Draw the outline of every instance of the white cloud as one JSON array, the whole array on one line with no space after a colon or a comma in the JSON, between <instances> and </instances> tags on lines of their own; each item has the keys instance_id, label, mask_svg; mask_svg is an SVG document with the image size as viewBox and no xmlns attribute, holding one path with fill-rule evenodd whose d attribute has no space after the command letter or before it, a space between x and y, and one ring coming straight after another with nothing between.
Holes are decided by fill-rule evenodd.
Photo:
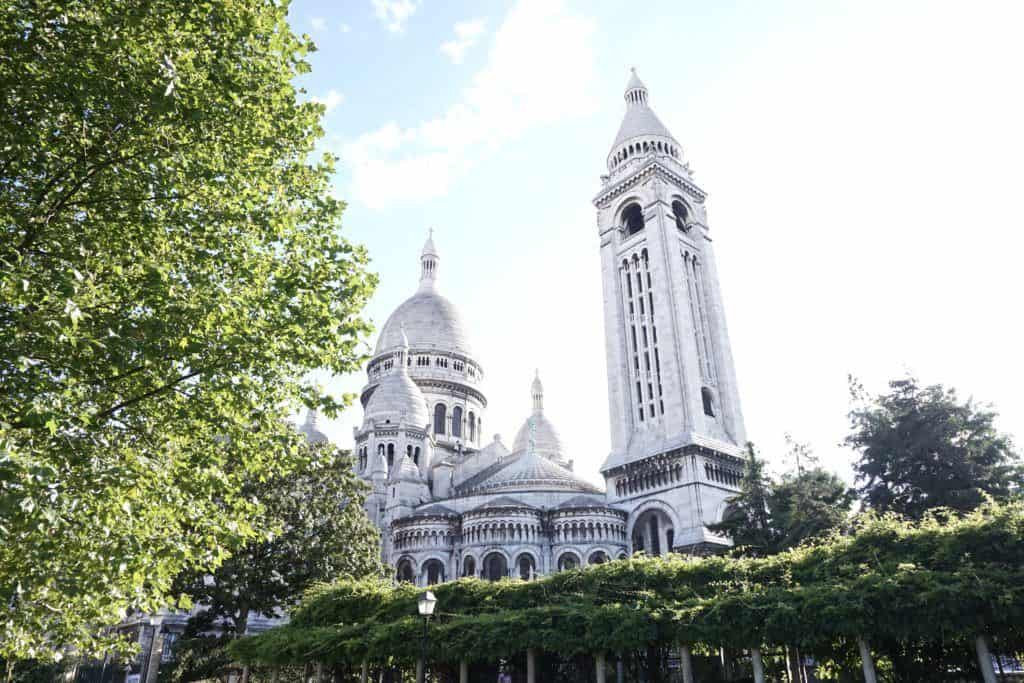
<instances>
[{"instance_id":1,"label":"white cloud","mask_svg":"<svg viewBox=\"0 0 1024 683\"><path fill-rule=\"evenodd\" d=\"M345 23L341 23L338 28L341 33L348 33L351 31L351 27L349 24Z\"/></svg>"},{"instance_id":2,"label":"white cloud","mask_svg":"<svg viewBox=\"0 0 1024 683\"><path fill-rule=\"evenodd\" d=\"M419 0L371 0L377 19L381 21L390 32L399 33L403 31L406 21L415 13L419 6Z\"/></svg>"},{"instance_id":3,"label":"white cloud","mask_svg":"<svg viewBox=\"0 0 1024 683\"><path fill-rule=\"evenodd\" d=\"M310 24L313 31L318 32L324 31L327 27L327 22L325 18L321 17L314 17L310 19Z\"/></svg>"},{"instance_id":4,"label":"white cloud","mask_svg":"<svg viewBox=\"0 0 1024 683\"><path fill-rule=\"evenodd\" d=\"M569 11L561 0L518 0L495 33L485 66L475 74L460 98L443 115L404 129L393 122L363 135L343 146L341 154L353 174L349 195L375 209L396 201L418 201L445 194L451 183L491 149L517 137L530 128L576 118L594 109L595 57L593 21ZM430 180L411 193L407 180L412 169L430 172ZM559 45L559 51L536 50L537 45Z\"/></svg>"},{"instance_id":5,"label":"white cloud","mask_svg":"<svg viewBox=\"0 0 1024 683\"><path fill-rule=\"evenodd\" d=\"M461 64L466 51L477 43L485 30L485 21L481 19L457 22L454 26L455 38L442 44L440 50L451 59L454 64Z\"/></svg>"},{"instance_id":6,"label":"white cloud","mask_svg":"<svg viewBox=\"0 0 1024 683\"><path fill-rule=\"evenodd\" d=\"M344 95L336 90L332 89L328 91L327 95L322 97L316 96L312 98L312 101L322 104L326 107L326 112L330 112L332 110L344 101Z\"/></svg>"}]
</instances>

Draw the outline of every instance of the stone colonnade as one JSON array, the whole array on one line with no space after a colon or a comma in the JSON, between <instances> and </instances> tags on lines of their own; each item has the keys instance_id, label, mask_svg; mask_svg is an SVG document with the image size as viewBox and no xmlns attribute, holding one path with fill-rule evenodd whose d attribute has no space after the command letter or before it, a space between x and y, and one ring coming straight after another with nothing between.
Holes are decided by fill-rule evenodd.
<instances>
[{"instance_id":1,"label":"stone colonnade","mask_svg":"<svg viewBox=\"0 0 1024 683\"><path fill-rule=\"evenodd\" d=\"M977 659L984 683L997 683L987 636L979 635L974 639ZM877 676L869 642L865 637L857 640L865 683L877 683ZM681 674L683 683L700 683L695 681L691 647L685 644L678 644ZM766 683L761 648L754 647L749 650L754 683ZM595 652L595 683L608 683L609 675L606 652ZM526 652L527 671L526 676L527 683L537 683L537 651L529 648ZM307 683L329 683L325 668L318 662L311 672ZM459 665L459 683L469 683L470 666L468 660L460 660ZM425 683L426 666L422 659L416 662L416 683ZM370 683L370 666L368 661L362 661L360 675L360 683ZM624 671L620 657L614 671L615 683L624 683ZM241 683L249 683L249 667L242 667ZM277 681L277 669L272 672L272 681Z\"/></svg>"}]
</instances>

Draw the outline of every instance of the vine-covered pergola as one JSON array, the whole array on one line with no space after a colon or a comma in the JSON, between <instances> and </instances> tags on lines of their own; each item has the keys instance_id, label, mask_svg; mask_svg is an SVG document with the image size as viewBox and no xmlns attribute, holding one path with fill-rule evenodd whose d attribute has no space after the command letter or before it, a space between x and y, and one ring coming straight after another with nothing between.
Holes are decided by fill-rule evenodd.
<instances>
[{"instance_id":1,"label":"vine-covered pergola","mask_svg":"<svg viewBox=\"0 0 1024 683\"><path fill-rule=\"evenodd\" d=\"M561 668L541 680L605 680L623 676L623 663L673 658L686 681L694 681L694 653L731 652L755 681L765 681L765 653L794 648L845 669L860 668L866 681L875 681L877 659L896 669L916 657L917 666L934 667L936 681L946 675L977 676L995 682L990 647L994 641L1001 652L1020 652L1024 637L1024 504L988 504L963 518L939 513L915 525L893 517L863 516L850 534L837 535L780 555L759 559L664 557L636 557L528 581L487 582L469 578L432 587L438 601L423 662L422 623L415 608L422 589L376 580L338 583L313 590L294 613L289 624L233 643L233 653L242 664L272 667L304 665L333 674L334 681L367 681L372 672L398 669L438 672L442 677L467 683L471 666L502 660L521 664L521 678L534 683L540 666Z\"/></svg>"}]
</instances>

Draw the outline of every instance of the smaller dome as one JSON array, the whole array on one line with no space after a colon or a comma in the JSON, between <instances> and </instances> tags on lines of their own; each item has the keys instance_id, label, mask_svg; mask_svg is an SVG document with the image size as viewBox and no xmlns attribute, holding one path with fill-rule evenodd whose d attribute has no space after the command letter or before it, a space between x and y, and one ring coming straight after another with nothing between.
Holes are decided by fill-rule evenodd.
<instances>
[{"instance_id":1,"label":"smaller dome","mask_svg":"<svg viewBox=\"0 0 1024 683\"><path fill-rule=\"evenodd\" d=\"M298 430L306 436L308 442L312 444L328 443L328 438L324 432L320 429L319 416L318 410L308 409L305 420Z\"/></svg>"},{"instance_id":2,"label":"smaller dome","mask_svg":"<svg viewBox=\"0 0 1024 683\"><path fill-rule=\"evenodd\" d=\"M394 355L396 368L382 378L368 400L364 412L364 427L377 423L386 423L414 425L418 427L423 427L430 423L426 400L421 390L408 374L406 364L407 341L403 328L400 332L400 351Z\"/></svg>"},{"instance_id":3,"label":"smaller dome","mask_svg":"<svg viewBox=\"0 0 1024 683\"><path fill-rule=\"evenodd\" d=\"M559 461L563 459L563 445L560 437L552 422L542 413L535 413L526 420L517 433L511 452L522 452L530 449L531 441L535 452L549 459Z\"/></svg>"}]
</instances>

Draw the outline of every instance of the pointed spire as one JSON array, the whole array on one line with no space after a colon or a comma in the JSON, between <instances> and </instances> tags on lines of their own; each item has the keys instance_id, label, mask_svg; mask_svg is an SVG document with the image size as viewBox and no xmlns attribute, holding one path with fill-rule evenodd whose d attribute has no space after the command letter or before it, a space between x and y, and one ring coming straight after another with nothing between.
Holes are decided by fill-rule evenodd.
<instances>
[{"instance_id":1,"label":"pointed spire","mask_svg":"<svg viewBox=\"0 0 1024 683\"><path fill-rule=\"evenodd\" d=\"M533 401L533 411L535 414L539 414L543 412L543 386L539 377L539 368L535 372L535 377L531 386L531 394Z\"/></svg>"},{"instance_id":2,"label":"pointed spire","mask_svg":"<svg viewBox=\"0 0 1024 683\"><path fill-rule=\"evenodd\" d=\"M407 373L407 360L410 346L403 321L400 326L400 343L399 347L395 353L395 358L396 370L400 373Z\"/></svg>"},{"instance_id":3,"label":"pointed spire","mask_svg":"<svg viewBox=\"0 0 1024 683\"><path fill-rule=\"evenodd\" d=\"M421 252L421 270L420 291L433 291L436 286L437 273L439 260L439 255L433 240L433 235L434 229L430 227L428 237Z\"/></svg>"},{"instance_id":4,"label":"pointed spire","mask_svg":"<svg viewBox=\"0 0 1024 683\"><path fill-rule=\"evenodd\" d=\"M648 92L647 88L637 75L635 67L631 67L631 75L626 87L624 97L629 107L638 106L646 106L648 96Z\"/></svg>"}]
</instances>

